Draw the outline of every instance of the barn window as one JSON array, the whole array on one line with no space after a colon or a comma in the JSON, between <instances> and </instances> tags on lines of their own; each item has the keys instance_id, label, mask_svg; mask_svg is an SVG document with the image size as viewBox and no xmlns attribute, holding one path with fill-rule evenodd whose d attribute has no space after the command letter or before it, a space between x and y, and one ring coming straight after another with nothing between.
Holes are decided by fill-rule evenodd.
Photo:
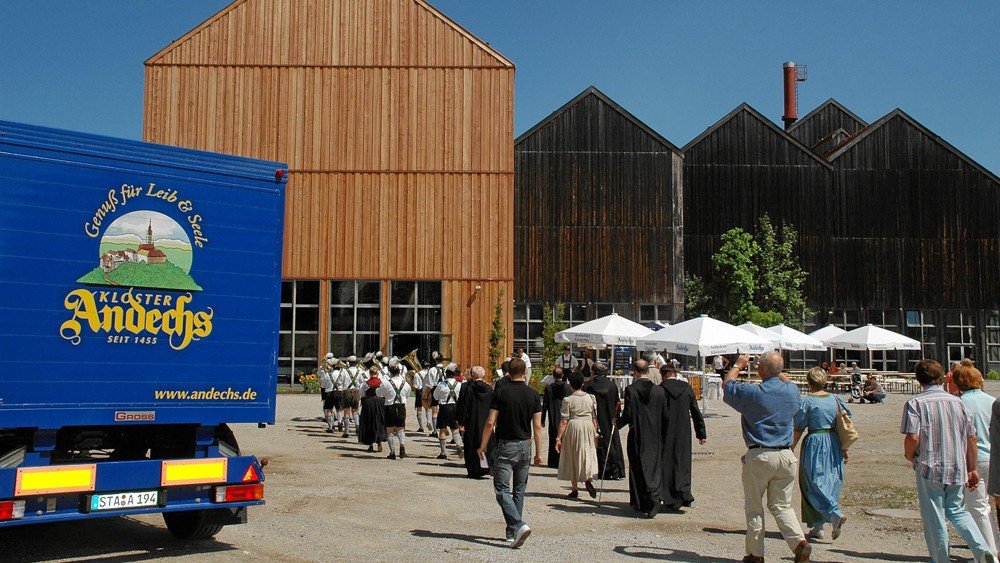
<instances>
[{"instance_id":1,"label":"barn window","mask_svg":"<svg viewBox=\"0 0 1000 563\"><path fill-rule=\"evenodd\" d=\"M300 375L313 372L318 365L317 355L319 330L319 281L309 280L282 281L282 296L280 310L278 373L279 379L294 384Z\"/></svg>"}]
</instances>

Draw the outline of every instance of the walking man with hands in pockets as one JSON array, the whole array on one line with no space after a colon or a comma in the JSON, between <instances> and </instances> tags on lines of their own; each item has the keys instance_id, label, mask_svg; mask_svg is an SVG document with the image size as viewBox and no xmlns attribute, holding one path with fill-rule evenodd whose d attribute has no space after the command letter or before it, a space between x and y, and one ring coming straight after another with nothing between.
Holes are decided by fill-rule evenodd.
<instances>
[{"instance_id":1,"label":"walking man with hands in pockets","mask_svg":"<svg viewBox=\"0 0 1000 563\"><path fill-rule=\"evenodd\" d=\"M738 383L736 379L749 362L749 355L740 356L724 378L724 402L741 413L742 431L747 450L743 458L742 479L745 498L745 514L747 522L745 563L759 563L764 561L764 497L781 533L794 555L794 562L808 561L813 548L805 537L791 504L798 462L791 448L793 442L794 418L800 407L800 394L797 386L782 377L783 358L775 352L768 352L762 355L758 363L758 371L762 379L762 384Z\"/></svg>"},{"instance_id":2,"label":"walking man with hands in pockets","mask_svg":"<svg viewBox=\"0 0 1000 563\"><path fill-rule=\"evenodd\" d=\"M533 461L534 465L541 466L541 442L542 436L541 407L537 392L525 383L526 365L520 358L510 359L509 370L510 382L494 392L489 414L478 451L479 455L485 455L491 435L496 432L497 439L495 451L494 486L497 501L503 513L506 525L505 535L512 548L519 548L531 533L531 528L523 521L524 499L529 471L529 464ZM532 435L534 439L534 455L532 459Z\"/></svg>"}]
</instances>

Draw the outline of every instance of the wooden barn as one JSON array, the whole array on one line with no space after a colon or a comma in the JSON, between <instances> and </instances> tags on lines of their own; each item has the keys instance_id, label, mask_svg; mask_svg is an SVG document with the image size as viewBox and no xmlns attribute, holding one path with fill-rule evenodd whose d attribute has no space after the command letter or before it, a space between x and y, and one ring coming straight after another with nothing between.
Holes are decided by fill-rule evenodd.
<instances>
[{"instance_id":1,"label":"wooden barn","mask_svg":"<svg viewBox=\"0 0 1000 563\"><path fill-rule=\"evenodd\" d=\"M500 293L504 292L504 320L510 335L513 286L513 63L423 0L238 0L146 60L144 136L148 141L288 162L289 170L284 243L284 283L279 364L283 375L310 372L328 350L340 357L377 350L401 356L419 347L423 360L436 348L464 364L486 362L488 331Z\"/></svg>"},{"instance_id":2,"label":"wooden barn","mask_svg":"<svg viewBox=\"0 0 1000 563\"><path fill-rule=\"evenodd\" d=\"M566 304L566 320L574 324L614 312L642 322L679 320L683 316L682 155L678 148L594 87L588 88L515 140L515 345L532 353L540 347L543 304L560 302Z\"/></svg>"},{"instance_id":3,"label":"wooden barn","mask_svg":"<svg viewBox=\"0 0 1000 563\"><path fill-rule=\"evenodd\" d=\"M995 219L1000 211L1000 180L898 108L870 125L832 98L790 126L787 132L744 104L684 147L684 235L686 272L707 276L721 233L735 226L749 228L762 213L791 222L799 230L799 255L808 273L806 296L817 315L804 321L810 327L832 323L848 329L870 323L910 335L924 343L924 356L950 362L972 356L986 369L1000 369L1000 224ZM874 367L885 370L911 370L918 353L876 353ZM865 355L837 352L839 359L868 361ZM802 356L792 358L797 368L810 364L813 359Z\"/></svg>"}]
</instances>

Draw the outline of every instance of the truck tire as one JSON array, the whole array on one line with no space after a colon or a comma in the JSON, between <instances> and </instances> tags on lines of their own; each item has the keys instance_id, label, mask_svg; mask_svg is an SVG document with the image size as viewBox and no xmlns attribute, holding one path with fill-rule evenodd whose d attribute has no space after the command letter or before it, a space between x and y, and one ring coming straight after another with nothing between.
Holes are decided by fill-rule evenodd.
<instances>
[{"instance_id":1,"label":"truck tire","mask_svg":"<svg viewBox=\"0 0 1000 563\"><path fill-rule=\"evenodd\" d=\"M214 536L222 529L222 525L207 524L207 511L199 510L198 511L168 512L162 513L167 528L176 539L195 540L208 539Z\"/></svg>"}]
</instances>

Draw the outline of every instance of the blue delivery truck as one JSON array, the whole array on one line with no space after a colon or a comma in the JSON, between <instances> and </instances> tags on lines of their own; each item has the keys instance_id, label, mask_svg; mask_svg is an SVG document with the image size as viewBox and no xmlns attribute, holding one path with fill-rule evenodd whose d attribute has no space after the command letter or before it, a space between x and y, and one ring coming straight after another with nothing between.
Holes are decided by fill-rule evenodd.
<instances>
[{"instance_id":1,"label":"blue delivery truck","mask_svg":"<svg viewBox=\"0 0 1000 563\"><path fill-rule=\"evenodd\" d=\"M230 425L236 423L274 424L284 199L287 170L283 164L102 137L0 121L0 527L160 512L169 531L179 538L209 538L225 525L246 522L247 507L264 503L264 476L260 460L241 451Z\"/></svg>"}]
</instances>

